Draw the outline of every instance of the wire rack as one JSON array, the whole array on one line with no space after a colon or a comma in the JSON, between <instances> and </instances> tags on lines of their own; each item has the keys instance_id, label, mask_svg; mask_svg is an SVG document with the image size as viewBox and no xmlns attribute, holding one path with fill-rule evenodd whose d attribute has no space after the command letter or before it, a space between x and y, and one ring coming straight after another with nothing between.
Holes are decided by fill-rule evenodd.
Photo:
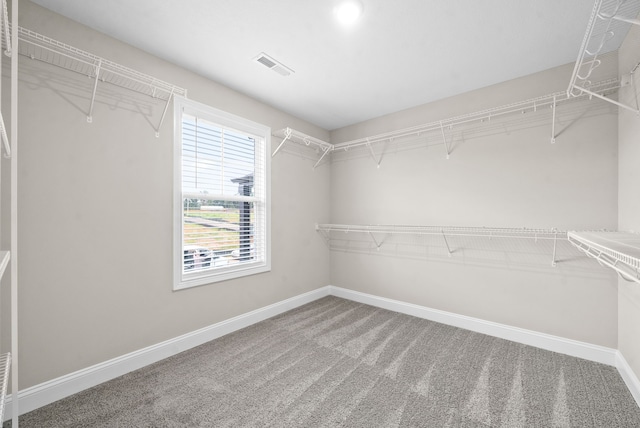
<instances>
[{"instance_id":1,"label":"wire rack","mask_svg":"<svg viewBox=\"0 0 640 428\"><path fill-rule=\"evenodd\" d=\"M11 363L11 353L6 353L1 355L0 356L0 421L4 421L4 415L5 401L7 390L9 376L9 372Z\"/></svg>"},{"instance_id":2,"label":"wire rack","mask_svg":"<svg viewBox=\"0 0 640 428\"><path fill-rule=\"evenodd\" d=\"M320 157L313 167L315 169L329 153L333 152L333 144L328 143L319 139L290 128L285 128L277 131L272 134L276 137L282 138L282 140L278 146L273 152L272 157L276 155L283 148L285 143L289 141L302 145L315 148L319 152L321 153Z\"/></svg>"},{"instance_id":3,"label":"wire rack","mask_svg":"<svg viewBox=\"0 0 640 428\"><path fill-rule=\"evenodd\" d=\"M556 259L557 241L567 241L567 232L553 229L511 228L481 227L437 226L397 225L366 225L344 224L316 224L316 230L322 234L328 242L332 239L331 233L336 233L340 232L344 234L355 233L367 235L378 250L385 244L386 237L394 235L406 235L423 236L432 235L441 237L450 257L453 253L448 237L474 237L492 239L496 238L519 239L524 239L536 241L552 241L553 247L552 266L556 265Z\"/></svg>"},{"instance_id":4,"label":"wire rack","mask_svg":"<svg viewBox=\"0 0 640 428\"><path fill-rule=\"evenodd\" d=\"M614 269L623 280L640 283L640 234L625 232L580 232L572 231L567 233L567 237L570 243L588 256L595 259L602 265Z\"/></svg>"},{"instance_id":5,"label":"wire rack","mask_svg":"<svg viewBox=\"0 0 640 428\"><path fill-rule=\"evenodd\" d=\"M611 61L617 61L617 57L607 54L618 49L628 31L632 25L640 25L640 20L636 19L640 11L640 0L596 0L591 14L567 92L569 96L580 96L585 94L602 98L619 106L640 114L639 105L634 106L618 102L612 99L603 97L594 90L593 81L601 70L606 68L605 63Z\"/></svg>"},{"instance_id":6,"label":"wire rack","mask_svg":"<svg viewBox=\"0 0 640 428\"><path fill-rule=\"evenodd\" d=\"M156 135L165 117L169 103L174 95L186 96L187 92L185 89L140 72L58 41L25 28L18 26L18 53L31 59L40 61L95 79L90 105L88 109L87 120L91 123L93 109L98 83L107 83L155 98L165 102L165 106L160 123L156 129Z\"/></svg>"},{"instance_id":7,"label":"wire rack","mask_svg":"<svg viewBox=\"0 0 640 428\"><path fill-rule=\"evenodd\" d=\"M558 106L574 102L578 99L587 99L590 95L585 93L575 97L565 91L561 91L543 96L462 115L379 134L334 144L317 139L290 128L286 128L275 133L276 137L282 138L282 141L273 154L274 157L287 141L320 147L322 154L314 167L318 166L327 155L332 152L345 151L356 148L368 149L374 161L379 168L382 158L382 153L376 153L373 148L373 144L390 141L405 139L412 136L437 135L444 149L447 159L452 154L451 135L457 128L474 126L481 127L499 119L510 120L514 118L518 121L526 113L547 111L550 124L549 142L554 143L557 136L556 127L556 110ZM617 78L611 78L591 85L592 91L601 97L606 97L617 92L620 86Z\"/></svg>"},{"instance_id":8,"label":"wire rack","mask_svg":"<svg viewBox=\"0 0 640 428\"><path fill-rule=\"evenodd\" d=\"M9 17L7 7L7 0L2 0L2 4L0 10L1 17L0 18L0 30L1 36L4 42L5 55L10 57L12 52L11 36L10 31ZM11 158L11 150L9 138L7 134L3 116L0 112L0 139L4 148L6 158Z\"/></svg>"}]
</instances>

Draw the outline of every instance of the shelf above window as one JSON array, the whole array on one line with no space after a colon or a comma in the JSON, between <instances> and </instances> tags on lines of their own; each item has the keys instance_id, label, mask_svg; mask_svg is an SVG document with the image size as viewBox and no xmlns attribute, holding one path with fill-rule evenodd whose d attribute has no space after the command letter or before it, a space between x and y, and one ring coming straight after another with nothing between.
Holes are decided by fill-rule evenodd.
<instances>
[{"instance_id":1,"label":"shelf above window","mask_svg":"<svg viewBox=\"0 0 640 428\"><path fill-rule=\"evenodd\" d=\"M602 265L614 269L620 277L628 281L640 283L640 234L625 232L580 232L572 231L567 234L569 242L588 256L594 258Z\"/></svg>"},{"instance_id":2,"label":"shelf above window","mask_svg":"<svg viewBox=\"0 0 640 428\"><path fill-rule=\"evenodd\" d=\"M82 50L55 40L22 27L18 27L18 51L21 55L59 67L94 79L94 85L90 103L87 114L87 121L91 122L97 86L99 82L112 84L165 102L165 106L160 123L155 130L157 135L164 119L169 103L174 95L186 96L186 89L174 85Z\"/></svg>"}]
</instances>

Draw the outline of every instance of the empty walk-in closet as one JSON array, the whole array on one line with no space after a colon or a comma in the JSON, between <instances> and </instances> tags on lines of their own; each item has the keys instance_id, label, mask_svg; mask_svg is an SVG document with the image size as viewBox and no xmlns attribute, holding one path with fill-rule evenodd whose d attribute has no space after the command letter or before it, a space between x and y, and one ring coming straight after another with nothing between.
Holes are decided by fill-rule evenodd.
<instances>
[{"instance_id":1,"label":"empty walk-in closet","mask_svg":"<svg viewBox=\"0 0 640 428\"><path fill-rule=\"evenodd\" d=\"M13 427L371 426L390 427L640 427L640 0L493 1L239 1L3 0L1 11L0 220L0 414Z\"/></svg>"}]
</instances>

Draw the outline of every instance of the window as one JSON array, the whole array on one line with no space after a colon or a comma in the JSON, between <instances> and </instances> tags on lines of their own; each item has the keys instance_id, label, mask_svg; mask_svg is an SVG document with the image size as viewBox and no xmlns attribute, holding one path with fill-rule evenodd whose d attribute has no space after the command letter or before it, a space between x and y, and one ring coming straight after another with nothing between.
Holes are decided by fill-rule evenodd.
<instances>
[{"instance_id":1,"label":"window","mask_svg":"<svg viewBox=\"0 0 640 428\"><path fill-rule=\"evenodd\" d=\"M175 120L174 187L174 290L245 276L270 270L270 230L269 226L270 204L269 200L270 184L270 128L193 101L176 97L174 104Z\"/></svg>"}]
</instances>

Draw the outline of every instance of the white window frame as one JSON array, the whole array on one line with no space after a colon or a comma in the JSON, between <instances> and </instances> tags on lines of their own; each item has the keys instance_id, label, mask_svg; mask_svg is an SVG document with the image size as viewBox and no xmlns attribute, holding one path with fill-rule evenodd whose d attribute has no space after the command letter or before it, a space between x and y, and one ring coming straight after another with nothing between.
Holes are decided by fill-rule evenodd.
<instances>
[{"instance_id":1,"label":"white window frame","mask_svg":"<svg viewBox=\"0 0 640 428\"><path fill-rule=\"evenodd\" d=\"M266 126L183 97L174 96L174 199L173 203L174 219L173 244L173 290L179 290L271 271L271 158L270 145L271 128ZM263 143L256 146L256 150L260 150L261 155L256 157L264 160L264 200L260 202L264 204L265 220L264 218L265 236L264 260L194 273L183 273L184 258L183 247L183 221L182 162L182 117L183 113L201 118L227 129L231 129L253 135L262 139Z\"/></svg>"}]
</instances>

